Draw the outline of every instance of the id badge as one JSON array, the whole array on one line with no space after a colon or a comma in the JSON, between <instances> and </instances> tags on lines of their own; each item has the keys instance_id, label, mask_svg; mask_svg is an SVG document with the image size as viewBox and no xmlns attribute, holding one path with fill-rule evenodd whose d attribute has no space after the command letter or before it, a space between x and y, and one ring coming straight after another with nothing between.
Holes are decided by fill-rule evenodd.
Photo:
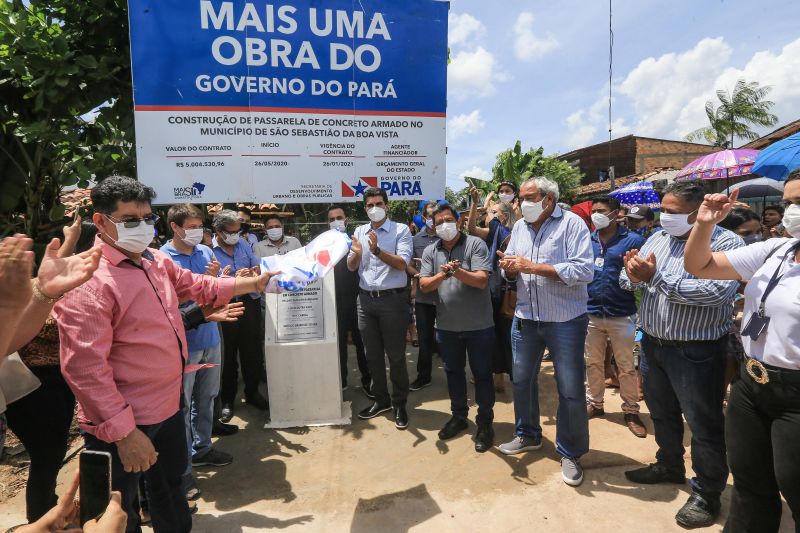
<instances>
[{"instance_id":1,"label":"id badge","mask_svg":"<svg viewBox=\"0 0 800 533\"><path fill-rule=\"evenodd\" d=\"M604 265L604 257L600 256L600 257L595 258L594 264L596 269L601 270L603 269Z\"/></svg>"},{"instance_id":2,"label":"id badge","mask_svg":"<svg viewBox=\"0 0 800 533\"><path fill-rule=\"evenodd\" d=\"M770 321L770 317L759 314L758 312L751 314L750 318L742 330L740 335L747 336L755 342L766 330Z\"/></svg>"}]
</instances>

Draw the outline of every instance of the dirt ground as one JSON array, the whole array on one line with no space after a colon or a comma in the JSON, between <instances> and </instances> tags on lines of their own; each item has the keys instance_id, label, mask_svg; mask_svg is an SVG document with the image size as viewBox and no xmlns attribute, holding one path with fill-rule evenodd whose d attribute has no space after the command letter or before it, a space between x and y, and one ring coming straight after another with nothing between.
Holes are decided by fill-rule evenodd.
<instances>
[{"instance_id":1,"label":"dirt ground","mask_svg":"<svg viewBox=\"0 0 800 533\"><path fill-rule=\"evenodd\" d=\"M586 477L582 487L570 488L561 481L558 457L554 450L556 398L552 364L543 365L540 394L545 443L540 451L509 457L493 451L478 455L473 448L474 426L451 442L438 441L437 432L450 416L444 372L436 358L433 385L409 397L410 428L406 431L395 430L392 419L383 416L369 421L354 419L352 425L275 431L263 429L264 415L244 404L237 407L235 422L243 429L236 435L219 440L215 446L234 455L234 463L226 467L197 469L196 474L202 494L192 530L199 533L234 533L285 529L291 531L409 532L520 531L544 527L553 531L679 531L673 516L689 496L688 484L644 487L631 484L624 478L623 471L654 461L656 446L652 434L645 439L635 438L624 425L620 399L614 390L607 390L606 417L590 420L591 450L582 460ZM495 415L496 444L513 436L513 408L509 385L505 393L498 394ZM21 522L24 517L24 494L0 505L0 528ZM354 414L370 403L357 386L343 393L345 401L351 401ZM730 490L724 492L723 511L717 525L700 531L720 531L728 510ZM784 507L782 532L795 531L788 509ZM75 460L62 470L59 491L75 467ZM409 375L415 378L415 349L409 347ZM357 372L353 367L349 383L359 384ZM652 426L643 405L643 419L651 430Z\"/></svg>"}]
</instances>

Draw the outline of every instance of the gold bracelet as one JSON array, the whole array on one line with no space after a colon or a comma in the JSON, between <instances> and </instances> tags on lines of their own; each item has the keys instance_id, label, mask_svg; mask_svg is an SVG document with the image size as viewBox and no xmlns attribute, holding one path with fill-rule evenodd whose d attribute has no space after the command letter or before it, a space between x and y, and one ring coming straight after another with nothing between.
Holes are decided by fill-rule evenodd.
<instances>
[{"instance_id":1,"label":"gold bracelet","mask_svg":"<svg viewBox=\"0 0 800 533\"><path fill-rule=\"evenodd\" d=\"M56 298L52 298L44 294L41 290L39 279L37 278L33 280L32 285L33 297L40 302L52 305L61 299L64 296L62 295Z\"/></svg>"}]
</instances>

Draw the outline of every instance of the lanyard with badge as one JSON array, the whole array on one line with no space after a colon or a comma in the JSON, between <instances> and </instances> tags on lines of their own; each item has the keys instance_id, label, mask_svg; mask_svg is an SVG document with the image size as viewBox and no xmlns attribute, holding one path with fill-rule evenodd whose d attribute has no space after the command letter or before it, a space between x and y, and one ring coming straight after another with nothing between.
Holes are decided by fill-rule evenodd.
<instances>
[{"instance_id":1,"label":"lanyard with badge","mask_svg":"<svg viewBox=\"0 0 800 533\"><path fill-rule=\"evenodd\" d=\"M762 295L757 312L753 313L741 332L742 336L749 336L751 340L756 341L766 330L770 321L770 317L765 314L765 303L770 294L778 285L786 272L780 273L784 264L790 255L796 252L800 246L800 242L793 245L784 255L779 263Z\"/></svg>"}]
</instances>

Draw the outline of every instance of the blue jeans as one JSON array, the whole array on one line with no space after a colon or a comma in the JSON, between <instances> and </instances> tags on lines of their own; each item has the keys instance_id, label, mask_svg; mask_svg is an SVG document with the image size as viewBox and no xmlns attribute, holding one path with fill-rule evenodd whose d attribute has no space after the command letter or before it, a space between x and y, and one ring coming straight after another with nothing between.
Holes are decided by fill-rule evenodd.
<instances>
[{"instance_id":1,"label":"blue jeans","mask_svg":"<svg viewBox=\"0 0 800 533\"><path fill-rule=\"evenodd\" d=\"M456 417L466 419L468 415L467 390L465 367L467 356L475 381L476 401L478 408L476 420L477 424L490 424L493 420L493 408L495 401L492 366L492 354L495 337L493 326L487 329L461 332L447 331L436 329L436 337L446 373L452 414Z\"/></svg>"},{"instance_id":2,"label":"blue jeans","mask_svg":"<svg viewBox=\"0 0 800 533\"><path fill-rule=\"evenodd\" d=\"M545 348L549 350L554 367L559 401L557 416L556 451L564 456L576 459L588 452L589 446L588 419L585 398L585 377L584 344L588 326L588 318L586 313L566 322L543 322L513 318L511 337L513 356L513 380L514 402L517 435L540 440L543 433L540 423L538 379L542 359Z\"/></svg>"},{"instance_id":3,"label":"blue jeans","mask_svg":"<svg viewBox=\"0 0 800 533\"><path fill-rule=\"evenodd\" d=\"M204 364L208 363L218 365L213 367L201 369L195 372L184 374L183 381L184 405L183 411L185 422L189 461L185 473L190 474L192 457L200 457L212 449L211 439L214 416L214 401L219 392L221 367L221 344L203 350L190 352L187 364Z\"/></svg>"},{"instance_id":4,"label":"blue jeans","mask_svg":"<svg viewBox=\"0 0 800 533\"><path fill-rule=\"evenodd\" d=\"M724 397L724 376L726 364L726 337L716 341L675 343L671 345L645 335L642 342L642 359L640 364L646 403L649 408L655 431L655 438L659 448L656 457L659 464L678 470L685 470L683 455L684 416L692 433L691 444L692 465L696 475L691 481L692 489L701 493L721 493L726 484L728 473L724 435L724 418L722 405Z\"/></svg>"}]
</instances>

